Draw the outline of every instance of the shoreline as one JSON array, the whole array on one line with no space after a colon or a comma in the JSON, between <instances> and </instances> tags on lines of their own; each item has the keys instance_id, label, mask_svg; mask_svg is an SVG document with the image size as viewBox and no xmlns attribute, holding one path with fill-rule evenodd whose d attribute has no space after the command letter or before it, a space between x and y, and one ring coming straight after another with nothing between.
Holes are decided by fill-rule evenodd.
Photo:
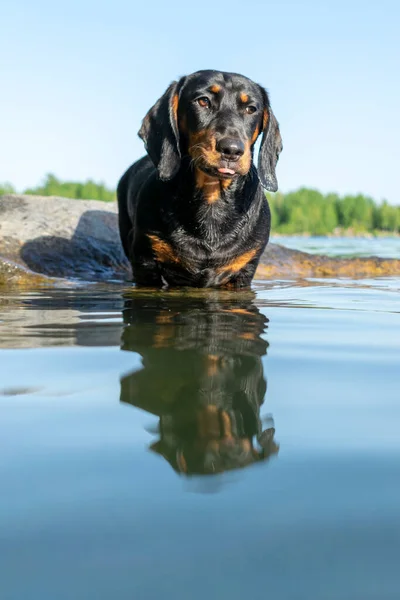
<instances>
[{"instance_id":1,"label":"shoreline","mask_svg":"<svg viewBox=\"0 0 400 600\"><path fill-rule=\"evenodd\" d=\"M287 233L274 232L272 229L270 237L275 239L286 238L303 238L307 239L312 238L327 238L332 239L336 238L361 239L372 239L387 238L400 239L400 233L382 231L357 233L350 230L342 230L331 233L323 234L312 234L308 232L285 234Z\"/></svg>"},{"instance_id":2,"label":"shoreline","mask_svg":"<svg viewBox=\"0 0 400 600\"><path fill-rule=\"evenodd\" d=\"M129 282L131 275L130 266L123 251L119 238L117 204L98 201L30 196L2 196L0 200L0 210L2 217L0 243L0 286L29 286L49 283L54 285L77 282ZM271 278L340 277L358 278L384 276L400 276L400 258L358 257L332 257L323 253L323 249L317 254L283 246L276 237L277 242L268 244L261 258L255 279Z\"/></svg>"}]
</instances>

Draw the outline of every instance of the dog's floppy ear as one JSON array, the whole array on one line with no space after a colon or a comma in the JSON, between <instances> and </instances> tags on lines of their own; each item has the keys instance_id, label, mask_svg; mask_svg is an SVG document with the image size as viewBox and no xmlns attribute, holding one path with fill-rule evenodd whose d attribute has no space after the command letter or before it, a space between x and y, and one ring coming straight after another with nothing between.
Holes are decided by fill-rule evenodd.
<instances>
[{"instance_id":1,"label":"dog's floppy ear","mask_svg":"<svg viewBox=\"0 0 400 600\"><path fill-rule=\"evenodd\" d=\"M184 77L178 82L173 82L162 96L148 112L144 118L140 129L138 135L144 142L147 151L158 172L159 178L164 181L168 181L174 177L180 168L181 156L179 146L179 139L178 120L177 116L179 100L179 92L182 86Z\"/></svg>"},{"instance_id":2,"label":"dog's floppy ear","mask_svg":"<svg viewBox=\"0 0 400 600\"><path fill-rule=\"evenodd\" d=\"M263 133L258 159L258 174L261 184L267 191L276 192L278 188L278 184L276 174L276 165L278 161L280 152L282 151L282 139L280 134L279 125L270 107L267 92L261 87L264 98L264 104L263 121L262 125Z\"/></svg>"}]
</instances>

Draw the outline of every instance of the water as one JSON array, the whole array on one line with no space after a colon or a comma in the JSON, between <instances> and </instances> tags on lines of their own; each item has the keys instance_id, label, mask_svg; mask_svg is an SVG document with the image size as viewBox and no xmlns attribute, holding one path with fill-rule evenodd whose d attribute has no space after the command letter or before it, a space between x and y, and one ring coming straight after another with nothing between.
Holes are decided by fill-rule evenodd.
<instances>
[{"instance_id":1,"label":"water","mask_svg":"<svg viewBox=\"0 0 400 600\"><path fill-rule=\"evenodd\" d=\"M212 291L140 292L109 286L38 290L24 294L0 293L0 600L204 599L238 599L267 596L281 600L398 600L400 594L399 556L400 552L400 393L400 278L355 281L323 280L256 282L252 291L235 293Z\"/></svg>"},{"instance_id":2,"label":"water","mask_svg":"<svg viewBox=\"0 0 400 600\"><path fill-rule=\"evenodd\" d=\"M330 256L353 257L367 257L374 256L382 258L400 258L400 236L396 237L368 237L364 238L338 237L332 238L326 237L280 236L276 238L271 238L271 241L285 246L294 249L315 254L322 254Z\"/></svg>"}]
</instances>

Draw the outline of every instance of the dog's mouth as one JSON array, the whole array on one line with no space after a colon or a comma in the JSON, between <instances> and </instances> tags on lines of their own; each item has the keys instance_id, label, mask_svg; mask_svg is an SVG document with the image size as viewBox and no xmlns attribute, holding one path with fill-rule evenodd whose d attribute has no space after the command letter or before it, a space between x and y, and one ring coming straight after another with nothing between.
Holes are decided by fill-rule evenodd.
<instances>
[{"instance_id":1,"label":"dog's mouth","mask_svg":"<svg viewBox=\"0 0 400 600\"><path fill-rule=\"evenodd\" d=\"M218 165L213 165L205 162L201 165L201 169L209 175L215 177L219 179L231 179L240 174L240 165L237 163L221 160Z\"/></svg>"},{"instance_id":2,"label":"dog's mouth","mask_svg":"<svg viewBox=\"0 0 400 600\"><path fill-rule=\"evenodd\" d=\"M193 162L193 166L203 172L210 177L221 180L231 180L239 176L246 176L250 169L252 156L249 143L243 143L239 140L236 145L232 144L232 140L228 140L229 144L219 148L217 139L213 131L205 130L189 136L189 142L188 153Z\"/></svg>"},{"instance_id":3,"label":"dog's mouth","mask_svg":"<svg viewBox=\"0 0 400 600\"><path fill-rule=\"evenodd\" d=\"M209 149L195 147L189 150L189 154L193 161L194 166L202 171L210 177L222 180L230 180L239 176L243 176L247 174L250 168L251 162L251 156L249 152L245 152L240 158L234 158L230 159L214 149Z\"/></svg>"},{"instance_id":4,"label":"dog's mouth","mask_svg":"<svg viewBox=\"0 0 400 600\"><path fill-rule=\"evenodd\" d=\"M224 177L233 177L236 173L236 168L232 168L232 167L229 162L227 165L228 166L222 166L217 169L218 173Z\"/></svg>"},{"instance_id":5,"label":"dog's mouth","mask_svg":"<svg viewBox=\"0 0 400 600\"><path fill-rule=\"evenodd\" d=\"M218 172L225 175L234 175L236 171L232 169L226 168L218 168Z\"/></svg>"}]
</instances>

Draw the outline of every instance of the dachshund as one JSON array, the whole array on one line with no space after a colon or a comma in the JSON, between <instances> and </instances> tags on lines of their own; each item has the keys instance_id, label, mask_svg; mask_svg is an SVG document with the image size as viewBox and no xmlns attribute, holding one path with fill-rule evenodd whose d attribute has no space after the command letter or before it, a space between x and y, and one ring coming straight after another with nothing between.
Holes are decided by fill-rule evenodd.
<instances>
[{"instance_id":1,"label":"dachshund","mask_svg":"<svg viewBox=\"0 0 400 600\"><path fill-rule=\"evenodd\" d=\"M265 89L242 75L211 70L202 70L173 82L144 117L139 133L148 154L133 164L122 177L117 188L120 236L125 253L131 263L135 283L140 286L169 287L180 286L241 288L250 285L260 258L269 239L270 225L270 211L264 190L275 192L278 187L275 169L282 147L279 125L271 109L268 95ZM253 160L254 146L258 136L262 136L257 170Z\"/></svg>"}]
</instances>

